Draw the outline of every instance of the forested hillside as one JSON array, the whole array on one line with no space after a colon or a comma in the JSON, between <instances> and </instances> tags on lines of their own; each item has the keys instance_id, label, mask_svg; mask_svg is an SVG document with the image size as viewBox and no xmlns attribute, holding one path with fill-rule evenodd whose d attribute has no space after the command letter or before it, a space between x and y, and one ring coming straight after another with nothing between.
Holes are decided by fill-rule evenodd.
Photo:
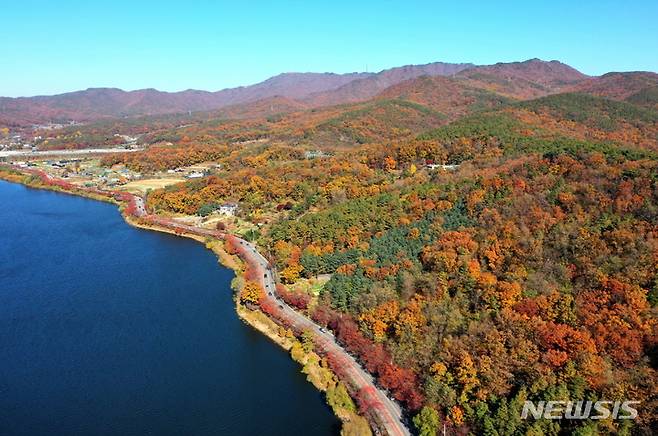
<instances>
[{"instance_id":1,"label":"forested hillside","mask_svg":"<svg viewBox=\"0 0 658 436\"><path fill-rule=\"evenodd\" d=\"M452 78L419 78L398 84L366 102L312 109L291 106L290 111L240 120L209 116L181 121L179 126L162 124L142 137L147 151L104 158L104 165L124 164L139 171L165 170L208 160L222 165L216 174L150 192L147 201L152 210L165 215L204 215L226 201L240 204L239 218L259 226L260 232L252 234L275 262L289 302L329 329L406 409L417 428L435 430L444 424L455 434L652 434L658 426L658 192L658 117L648 90L639 96L634 80L626 94L615 90L613 100L598 92L558 93L583 77L561 64L530 64L498 84L489 79L510 73L507 66L479 71L467 70ZM637 420L521 420L524 400L640 400ZM543 78L528 85L537 70Z\"/></svg>"}]
</instances>

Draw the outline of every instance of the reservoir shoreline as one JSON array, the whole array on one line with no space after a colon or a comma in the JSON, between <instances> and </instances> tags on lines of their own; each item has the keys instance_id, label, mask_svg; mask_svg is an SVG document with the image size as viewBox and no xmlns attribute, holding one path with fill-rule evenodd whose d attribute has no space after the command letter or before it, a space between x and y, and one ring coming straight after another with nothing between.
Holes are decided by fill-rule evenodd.
<instances>
[{"instance_id":1,"label":"reservoir shoreline","mask_svg":"<svg viewBox=\"0 0 658 436\"><path fill-rule=\"evenodd\" d=\"M288 352L290 357L300 366L308 381L323 394L324 401L332 410L335 416L341 421L344 434L372 434L370 427L365 418L357 413L355 407L345 407L329 400L326 390L337 384L341 384L338 378L314 352L299 352L301 343L290 330L279 325L259 310L252 310L240 304L237 298L234 298L236 312L241 321L264 335L281 348ZM223 241L220 239L175 229L137 217L126 212L129 205L125 198L118 198L110 192L100 193L76 186L71 189L45 183L35 173L0 164L0 180L19 184L32 189L44 190L109 203L117 206L125 223L136 228L188 238L201 243L215 254L220 264L234 272L235 278L231 284L235 294L241 287L244 280L244 263L237 256L229 254L224 248Z\"/></svg>"}]
</instances>

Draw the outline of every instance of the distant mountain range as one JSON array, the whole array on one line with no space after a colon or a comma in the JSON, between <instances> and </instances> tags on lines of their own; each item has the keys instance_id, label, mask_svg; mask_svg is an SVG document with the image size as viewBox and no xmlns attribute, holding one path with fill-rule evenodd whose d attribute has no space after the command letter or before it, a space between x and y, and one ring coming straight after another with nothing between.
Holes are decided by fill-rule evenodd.
<instances>
[{"instance_id":1,"label":"distant mountain range","mask_svg":"<svg viewBox=\"0 0 658 436\"><path fill-rule=\"evenodd\" d=\"M268 105L272 108L276 105L280 112L364 101L382 94L391 97L397 93L412 92L414 85L405 82L427 77L449 77L448 81L438 81L434 85L451 88L450 96L459 95L466 98L470 91L475 89L515 99L527 99L568 91L580 91L623 100L639 93L638 99L654 96L652 88L658 85L658 76L654 73L611 73L598 77L590 77L561 62L533 59L524 62L504 63L485 66L436 62L424 65L412 65L388 69L377 73L286 73L275 76L255 85L221 90L216 92L189 90L171 93L148 89L127 92L116 88L95 88L58 95L14 98L0 97L0 124L12 127L49 122L75 121L82 122L103 119L223 109L227 116L234 114L237 118L249 116L252 107L256 115L266 114ZM435 104L441 106L441 94L423 96L424 91L417 91L416 100L434 99ZM420 80L419 86L426 89L429 82ZM403 84L401 89L391 88Z\"/></svg>"},{"instance_id":2,"label":"distant mountain range","mask_svg":"<svg viewBox=\"0 0 658 436\"><path fill-rule=\"evenodd\" d=\"M384 70L368 77L356 79L345 84L338 88L314 93L304 97L303 101L312 106L323 106L355 102L366 100L378 94L393 85L422 76L450 76L476 66L472 64L456 64L437 62L423 65L411 65Z\"/></svg>"}]
</instances>

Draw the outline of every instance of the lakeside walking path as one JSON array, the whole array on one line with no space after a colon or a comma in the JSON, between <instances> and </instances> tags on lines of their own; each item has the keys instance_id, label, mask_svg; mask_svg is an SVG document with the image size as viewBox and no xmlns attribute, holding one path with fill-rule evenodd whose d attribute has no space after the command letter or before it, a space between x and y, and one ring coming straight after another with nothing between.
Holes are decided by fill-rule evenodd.
<instances>
[{"instance_id":1,"label":"lakeside walking path","mask_svg":"<svg viewBox=\"0 0 658 436\"><path fill-rule=\"evenodd\" d=\"M279 320L298 331L311 331L315 338L315 343L321 353L330 355L341 364L341 380L349 386L351 392L365 396L370 407L369 412L376 421L377 427L386 434L393 436L410 436L411 434L403 422L403 415L400 406L389 398L376 384L372 376L344 349L336 341L333 335L302 314L290 307L278 294L276 288L276 273L273 267L251 242L232 236L245 248L242 252L242 259L258 272L265 299L275 307L276 315ZM225 239L227 234L221 231L206 229L177 222L148 212L143 197L125 192L88 189L71 185L67 182L52 177L41 170L29 170L18 168L22 172L37 175L46 183L64 187L69 185L73 188L105 196L119 198L128 203L126 213L152 224L183 233L212 238Z\"/></svg>"}]
</instances>

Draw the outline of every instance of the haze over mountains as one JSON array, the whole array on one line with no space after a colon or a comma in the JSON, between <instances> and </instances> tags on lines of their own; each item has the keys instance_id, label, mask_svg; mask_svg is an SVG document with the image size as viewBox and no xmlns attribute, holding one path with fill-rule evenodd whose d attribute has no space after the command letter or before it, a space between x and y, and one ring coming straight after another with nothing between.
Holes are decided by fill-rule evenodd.
<instances>
[{"instance_id":1,"label":"haze over mountains","mask_svg":"<svg viewBox=\"0 0 658 436\"><path fill-rule=\"evenodd\" d=\"M267 112L267 108L281 112L365 101L374 97L401 98L406 95L414 95L410 100L440 109L448 105L468 104L474 93L495 93L499 98L530 99L561 92L578 91L618 99L629 98L639 93L638 99L649 98L649 105L655 104L651 98L658 83L658 75L649 72L635 73L611 73L598 77L590 77L563 63L532 59L527 61L482 66L436 62L424 65L412 65L388 69L377 73L284 73L250 86L226 89L215 92L192 90L171 93L148 89L127 92L116 88L95 88L58 95L14 98L0 98L0 124L12 127L47 122L77 121L81 122L112 118L224 109L225 115L240 118L251 116L251 107L257 107L253 115L261 115Z\"/></svg>"}]
</instances>

